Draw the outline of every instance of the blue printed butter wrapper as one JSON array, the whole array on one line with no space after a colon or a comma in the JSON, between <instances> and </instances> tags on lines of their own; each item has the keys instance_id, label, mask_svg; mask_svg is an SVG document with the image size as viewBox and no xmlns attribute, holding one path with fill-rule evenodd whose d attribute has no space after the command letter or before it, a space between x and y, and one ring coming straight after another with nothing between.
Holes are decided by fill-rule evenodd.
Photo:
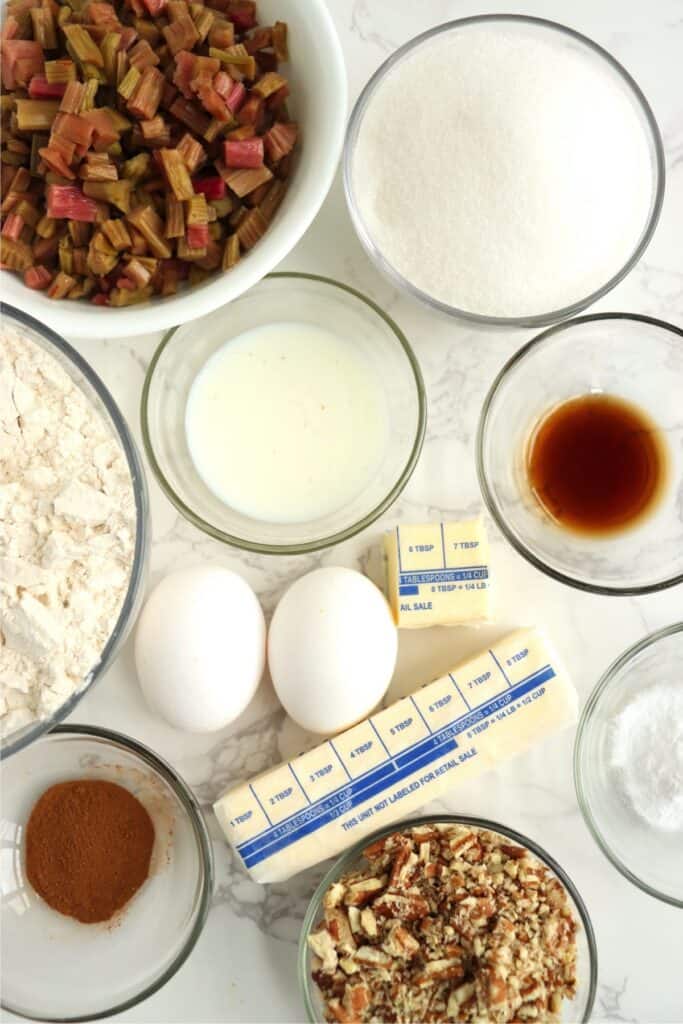
<instances>
[{"instance_id":1,"label":"blue printed butter wrapper","mask_svg":"<svg viewBox=\"0 0 683 1024\"><path fill-rule=\"evenodd\" d=\"M450 673L309 751L222 795L213 806L222 829L254 880L263 883L281 881L341 851L361 838L410 814L445 791L506 760L575 720L577 712L576 692L546 640L536 629L523 629L508 635L486 650L455 667Z\"/></svg>"},{"instance_id":2,"label":"blue printed butter wrapper","mask_svg":"<svg viewBox=\"0 0 683 1024\"><path fill-rule=\"evenodd\" d=\"M490 616L491 585L488 542L483 521L477 518L464 521L427 524L401 524L385 534L384 541L387 571L387 594L395 621L399 628L422 628L437 625L473 624L487 621Z\"/></svg>"}]
</instances>

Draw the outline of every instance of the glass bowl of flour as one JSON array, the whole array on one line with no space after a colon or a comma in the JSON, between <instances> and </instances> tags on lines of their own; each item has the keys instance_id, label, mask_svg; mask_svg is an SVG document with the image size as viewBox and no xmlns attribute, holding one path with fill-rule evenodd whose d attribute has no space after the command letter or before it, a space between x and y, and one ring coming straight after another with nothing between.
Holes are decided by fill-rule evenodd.
<instances>
[{"instance_id":1,"label":"glass bowl of flour","mask_svg":"<svg viewBox=\"0 0 683 1024\"><path fill-rule=\"evenodd\" d=\"M3 437L0 464L0 757L5 758L21 750L70 714L89 688L105 674L133 625L143 596L149 534L147 489L140 457L128 427L112 396L84 359L64 340L40 322L8 305L0 306L0 433Z\"/></svg>"},{"instance_id":2,"label":"glass bowl of flour","mask_svg":"<svg viewBox=\"0 0 683 1024\"><path fill-rule=\"evenodd\" d=\"M435 309L484 325L541 326L572 316L605 294L633 268L652 238L662 206L665 174L662 142L654 116L637 84L612 56L590 40L552 21L517 15L483 15L446 23L418 36L396 51L374 74L359 97L349 122L344 151L344 183L348 207L358 236L373 262L392 282Z\"/></svg>"},{"instance_id":3,"label":"glass bowl of flour","mask_svg":"<svg viewBox=\"0 0 683 1024\"><path fill-rule=\"evenodd\" d=\"M605 855L624 876L643 891L674 906L683 907L683 873L681 869L683 841L683 621L649 635L622 654L603 675L586 704L578 728L574 754L574 770L577 795L586 824Z\"/></svg>"}]
</instances>

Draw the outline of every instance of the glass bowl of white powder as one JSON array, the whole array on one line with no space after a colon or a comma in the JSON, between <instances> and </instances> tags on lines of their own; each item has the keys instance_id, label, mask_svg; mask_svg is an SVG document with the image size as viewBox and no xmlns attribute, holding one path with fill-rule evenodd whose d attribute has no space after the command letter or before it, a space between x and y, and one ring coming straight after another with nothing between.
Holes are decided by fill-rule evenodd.
<instances>
[{"instance_id":1,"label":"glass bowl of white powder","mask_svg":"<svg viewBox=\"0 0 683 1024\"><path fill-rule=\"evenodd\" d=\"M24 748L68 716L92 685L105 674L133 625L143 597L149 538L148 494L141 460L131 433L111 394L85 360L62 338L39 321L7 305L0 306L0 434L3 438L0 462L0 757L5 758Z\"/></svg>"},{"instance_id":2,"label":"glass bowl of white powder","mask_svg":"<svg viewBox=\"0 0 683 1024\"><path fill-rule=\"evenodd\" d=\"M485 325L540 326L569 317L603 296L634 267L652 237L662 206L665 175L662 141L654 116L638 85L612 56L595 43L568 28L543 19L514 15L486 15L455 20L427 31L398 49L368 81L354 108L347 131L344 154L344 183L348 207L358 236L373 262L392 282L435 309Z\"/></svg>"},{"instance_id":3,"label":"glass bowl of white powder","mask_svg":"<svg viewBox=\"0 0 683 1024\"><path fill-rule=\"evenodd\" d=\"M574 772L578 799L586 823L604 854L627 879L650 895L678 907L683 907L683 636L683 621L651 634L627 650L607 670L589 698L579 723L574 754Z\"/></svg>"}]
</instances>

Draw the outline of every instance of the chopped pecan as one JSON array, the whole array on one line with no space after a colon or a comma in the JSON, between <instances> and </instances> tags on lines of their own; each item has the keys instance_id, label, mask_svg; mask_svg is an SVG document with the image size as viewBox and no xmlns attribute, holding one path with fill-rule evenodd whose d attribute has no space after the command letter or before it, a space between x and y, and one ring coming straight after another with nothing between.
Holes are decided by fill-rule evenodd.
<instances>
[{"instance_id":1,"label":"chopped pecan","mask_svg":"<svg viewBox=\"0 0 683 1024\"><path fill-rule=\"evenodd\" d=\"M417 920L426 916L429 912L429 903L419 894L409 894L403 895L395 893L386 892L374 901L373 908L376 915L399 918L406 921Z\"/></svg>"},{"instance_id":2,"label":"chopped pecan","mask_svg":"<svg viewBox=\"0 0 683 1024\"><path fill-rule=\"evenodd\" d=\"M457 1021L466 1024L531 1024L535 1021L556 1024L562 1019L564 1001L576 994L576 922L565 890L554 874L525 849L488 830L447 823L398 831L369 846L370 869L351 872L332 886L325 902L325 928L311 946L327 970L315 967L313 975L324 996L326 1020L343 1024L436 1022ZM338 960L332 958L322 935L327 934Z\"/></svg>"}]
</instances>

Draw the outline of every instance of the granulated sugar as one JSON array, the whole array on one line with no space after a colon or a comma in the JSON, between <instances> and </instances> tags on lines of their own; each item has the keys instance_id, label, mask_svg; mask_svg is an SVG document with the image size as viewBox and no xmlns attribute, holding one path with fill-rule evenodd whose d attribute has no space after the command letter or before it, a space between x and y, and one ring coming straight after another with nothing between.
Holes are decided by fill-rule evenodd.
<instances>
[{"instance_id":1,"label":"granulated sugar","mask_svg":"<svg viewBox=\"0 0 683 1024\"><path fill-rule=\"evenodd\" d=\"M422 44L390 72L371 98L361 123L352 170L352 189L369 236L393 268L428 295L459 309L484 315L510 317L550 313L585 298L619 271L634 250L647 223L653 186L653 171L646 132L632 101L614 71L584 47L567 43L557 31L481 24L455 30Z\"/></svg>"}]
</instances>

